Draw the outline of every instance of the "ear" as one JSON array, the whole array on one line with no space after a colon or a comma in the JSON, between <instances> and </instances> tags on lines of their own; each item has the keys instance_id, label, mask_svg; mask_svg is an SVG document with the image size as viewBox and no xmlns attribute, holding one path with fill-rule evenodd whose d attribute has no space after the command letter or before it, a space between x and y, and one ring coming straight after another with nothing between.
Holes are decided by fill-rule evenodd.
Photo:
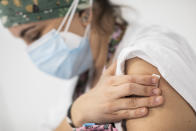
<instances>
[{"instance_id":1,"label":"ear","mask_svg":"<svg viewBox=\"0 0 196 131\"><path fill-rule=\"evenodd\" d=\"M91 15L93 15L92 10L91 8L84 10L81 15L80 17L81 19L81 24L86 27L88 25L91 23L92 19L93 16Z\"/></svg>"}]
</instances>

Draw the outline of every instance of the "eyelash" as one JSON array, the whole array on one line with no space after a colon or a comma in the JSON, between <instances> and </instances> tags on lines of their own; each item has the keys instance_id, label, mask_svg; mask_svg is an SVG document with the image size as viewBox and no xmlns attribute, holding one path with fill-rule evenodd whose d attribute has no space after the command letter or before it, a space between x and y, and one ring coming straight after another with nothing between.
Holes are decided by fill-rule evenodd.
<instances>
[{"instance_id":1,"label":"eyelash","mask_svg":"<svg viewBox=\"0 0 196 131\"><path fill-rule=\"evenodd\" d=\"M37 34L33 37L31 39L32 42L39 39L41 36L41 32L37 32L39 33L35 33Z\"/></svg>"}]
</instances>

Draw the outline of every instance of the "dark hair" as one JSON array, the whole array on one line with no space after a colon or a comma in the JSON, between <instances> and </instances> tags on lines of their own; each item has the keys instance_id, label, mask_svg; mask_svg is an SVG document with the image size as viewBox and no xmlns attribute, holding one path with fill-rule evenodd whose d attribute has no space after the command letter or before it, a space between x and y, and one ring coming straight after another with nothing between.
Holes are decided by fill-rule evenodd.
<instances>
[{"instance_id":1,"label":"dark hair","mask_svg":"<svg viewBox=\"0 0 196 131\"><path fill-rule=\"evenodd\" d=\"M102 31L104 33L111 33L112 30L113 32L113 28L115 20L115 9L116 7L110 4L109 0L94 0L93 10L94 16L93 20L94 19L93 23L98 29L96 30Z\"/></svg>"},{"instance_id":2,"label":"dark hair","mask_svg":"<svg viewBox=\"0 0 196 131\"><path fill-rule=\"evenodd\" d=\"M103 33L108 34L112 32L113 31L116 18L117 17L121 19L122 21L126 23L121 17L118 11L119 7L117 6L112 5L109 1L110 0L94 0L93 9L93 17L92 26L96 28L95 29L100 33ZM80 11L79 14L80 15L82 14L84 10L82 11Z\"/></svg>"}]
</instances>

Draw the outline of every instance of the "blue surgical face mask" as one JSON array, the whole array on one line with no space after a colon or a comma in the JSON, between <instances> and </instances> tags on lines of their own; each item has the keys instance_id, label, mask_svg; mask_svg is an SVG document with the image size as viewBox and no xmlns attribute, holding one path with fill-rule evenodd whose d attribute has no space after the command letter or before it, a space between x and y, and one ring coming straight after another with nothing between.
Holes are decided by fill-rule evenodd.
<instances>
[{"instance_id":1,"label":"blue surgical face mask","mask_svg":"<svg viewBox=\"0 0 196 131\"><path fill-rule=\"evenodd\" d=\"M28 53L31 59L36 66L42 71L54 76L65 79L69 79L82 73L92 67L93 63L93 60L91 51L89 43L88 36L90 30L90 26L91 25L87 26L84 37L79 36L68 31L71 21L72 18L76 8L78 0L76 0L75 5L74 7L74 1L71 7L72 8L73 6L73 10L67 25L64 32L60 32L67 18L66 14L65 18L57 31L54 29L45 35L40 39L36 41L30 46L28 48ZM67 15L70 12L68 11Z\"/></svg>"}]
</instances>

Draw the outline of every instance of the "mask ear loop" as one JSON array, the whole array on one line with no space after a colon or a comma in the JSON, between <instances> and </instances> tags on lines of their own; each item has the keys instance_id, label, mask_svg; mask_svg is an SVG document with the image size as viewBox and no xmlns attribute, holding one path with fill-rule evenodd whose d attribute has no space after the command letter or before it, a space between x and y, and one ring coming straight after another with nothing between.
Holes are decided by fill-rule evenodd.
<instances>
[{"instance_id":1,"label":"mask ear loop","mask_svg":"<svg viewBox=\"0 0 196 131\"><path fill-rule=\"evenodd\" d=\"M57 32L60 32L68 18L68 17L70 14L70 13L74 14L72 12L75 10L71 10L75 7L77 7L76 1L78 3L78 0L76 0L74 1L73 1L71 6L65 16L58 29ZM74 13L75 13L75 12L74 11Z\"/></svg>"},{"instance_id":2,"label":"mask ear loop","mask_svg":"<svg viewBox=\"0 0 196 131\"><path fill-rule=\"evenodd\" d=\"M91 24L87 25L84 35L84 37L89 37L90 36L90 32Z\"/></svg>"},{"instance_id":3,"label":"mask ear loop","mask_svg":"<svg viewBox=\"0 0 196 131\"><path fill-rule=\"evenodd\" d=\"M84 34L85 37L90 37L90 34L91 30L90 32L91 26L91 24L87 24L89 25L87 26ZM93 0L89 0L90 8L91 13L92 12Z\"/></svg>"},{"instance_id":4,"label":"mask ear loop","mask_svg":"<svg viewBox=\"0 0 196 131\"><path fill-rule=\"evenodd\" d=\"M93 4L93 0L89 0L90 6L92 10Z\"/></svg>"},{"instance_id":5,"label":"mask ear loop","mask_svg":"<svg viewBox=\"0 0 196 131\"><path fill-rule=\"evenodd\" d=\"M74 0L76 1L75 6L74 6L72 11L70 15L70 17L67 23L67 26L66 26L64 31L67 32L68 32L70 26L74 15L76 11L79 1L80 0Z\"/></svg>"},{"instance_id":6,"label":"mask ear loop","mask_svg":"<svg viewBox=\"0 0 196 131\"><path fill-rule=\"evenodd\" d=\"M68 32L70 26L74 15L76 11L79 1L80 0L77 0L73 1L73 2L71 6L65 16L65 17L62 22L57 31L57 32L61 32L60 31L63 27L70 13L70 17L69 18L66 26L64 32ZM90 32L89 32L91 25L90 23L86 28L84 36L89 36ZM93 1L94 0L89 0L90 8L91 6L91 10L92 12Z\"/></svg>"}]
</instances>

